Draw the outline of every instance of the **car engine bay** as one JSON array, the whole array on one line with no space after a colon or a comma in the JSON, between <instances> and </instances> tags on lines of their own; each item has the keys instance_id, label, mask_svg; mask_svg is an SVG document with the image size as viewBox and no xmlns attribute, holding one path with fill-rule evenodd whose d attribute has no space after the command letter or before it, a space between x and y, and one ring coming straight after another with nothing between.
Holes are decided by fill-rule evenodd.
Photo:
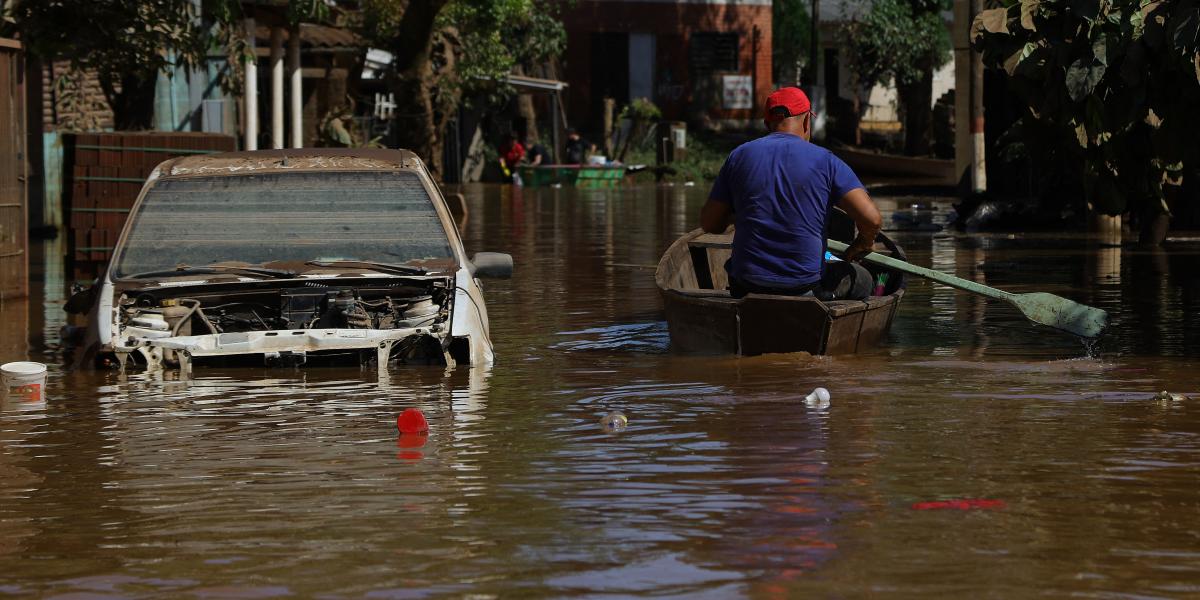
<instances>
[{"instance_id":1,"label":"car engine bay","mask_svg":"<svg viewBox=\"0 0 1200 600\"><path fill-rule=\"evenodd\" d=\"M188 367L193 360L239 364L263 361L268 365L299 365L313 359L329 362L444 364L452 361L449 333L454 290L451 277L428 276L397 278L354 278L351 285L342 278L325 278L302 281L277 282L265 281L179 285L172 281L153 286L120 290L113 305L113 357L123 367L130 358L137 364Z\"/></svg>"}]
</instances>

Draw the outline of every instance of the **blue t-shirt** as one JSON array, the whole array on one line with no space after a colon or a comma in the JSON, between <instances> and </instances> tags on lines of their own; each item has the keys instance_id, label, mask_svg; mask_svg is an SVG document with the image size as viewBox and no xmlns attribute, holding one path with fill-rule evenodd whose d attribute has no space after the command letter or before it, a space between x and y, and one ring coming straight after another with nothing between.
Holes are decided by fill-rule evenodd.
<instances>
[{"instance_id":1,"label":"blue t-shirt","mask_svg":"<svg viewBox=\"0 0 1200 600\"><path fill-rule=\"evenodd\" d=\"M722 167L710 193L710 200L732 204L736 228L729 270L732 277L760 286L786 289L814 284L820 279L825 249L825 232L829 207L849 192L863 186L851 169L828 150L810 143L798 136L784 133L773 133L737 147L730 155Z\"/></svg>"}]
</instances>

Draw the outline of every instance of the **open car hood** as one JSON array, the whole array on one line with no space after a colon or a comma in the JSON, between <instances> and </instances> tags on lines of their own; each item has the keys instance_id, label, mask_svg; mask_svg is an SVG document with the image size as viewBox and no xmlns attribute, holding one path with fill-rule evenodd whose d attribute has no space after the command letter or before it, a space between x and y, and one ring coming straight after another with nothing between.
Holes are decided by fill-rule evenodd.
<instances>
[{"instance_id":1,"label":"open car hood","mask_svg":"<svg viewBox=\"0 0 1200 600\"><path fill-rule=\"evenodd\" d=\"M110 346L123 366L129 360L151 367L167 366L190 370L194 363L212 362L299 365L314 359L336 363L387 365L394 362L450 363L450 329L455 287L452 275L392 276L367 276L310 278L279 280L259 279L160 281L134 287L123 281L117 286L112 307L112 332Z\"/></svg>"}]
</instances>

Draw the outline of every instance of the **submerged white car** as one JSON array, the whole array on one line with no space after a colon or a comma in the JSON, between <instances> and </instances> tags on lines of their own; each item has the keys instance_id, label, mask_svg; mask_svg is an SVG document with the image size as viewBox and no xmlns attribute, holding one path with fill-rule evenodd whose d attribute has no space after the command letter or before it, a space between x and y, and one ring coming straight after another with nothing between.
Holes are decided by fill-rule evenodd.
<instances>
[{"instance_id":1,"label":"submerged white car","mask_svg":"<svg viewBox=\"0 0 1200 600\"><path fill-rule=\"evenodd\" d=\"M297 149L220 154L172 159L154 169L133 207L105 275L71 304L90 305L88 329L76 365L116 364L189 369L194 365L295 365L318 362L367 364L385 368L389 364L490 364L493 360L487 313L477 277L510 277L513 263L507 254L481 253L468 260L446 200L417 156L409 151L366 149Z\"/></svg>"}]
</instances>

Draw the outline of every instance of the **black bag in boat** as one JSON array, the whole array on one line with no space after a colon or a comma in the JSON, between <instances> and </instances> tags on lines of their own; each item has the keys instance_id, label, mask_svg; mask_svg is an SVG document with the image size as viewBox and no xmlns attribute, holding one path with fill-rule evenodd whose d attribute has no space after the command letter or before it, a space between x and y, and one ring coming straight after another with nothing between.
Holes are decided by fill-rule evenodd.
<instances>
[{"instance_id":1,"label":"black bag in boat","mask_svg":"<svg viewBox=\"0 0 1200 600\"><path fill-rule=\"evenodd\" d=\"M818 299L825 301L834 300L863 300L869 297L872 291L874 282L871 273L864 267L856 263L844 261L825 261L820 288L814 292Z\"/></svg>"}]
</instances>

